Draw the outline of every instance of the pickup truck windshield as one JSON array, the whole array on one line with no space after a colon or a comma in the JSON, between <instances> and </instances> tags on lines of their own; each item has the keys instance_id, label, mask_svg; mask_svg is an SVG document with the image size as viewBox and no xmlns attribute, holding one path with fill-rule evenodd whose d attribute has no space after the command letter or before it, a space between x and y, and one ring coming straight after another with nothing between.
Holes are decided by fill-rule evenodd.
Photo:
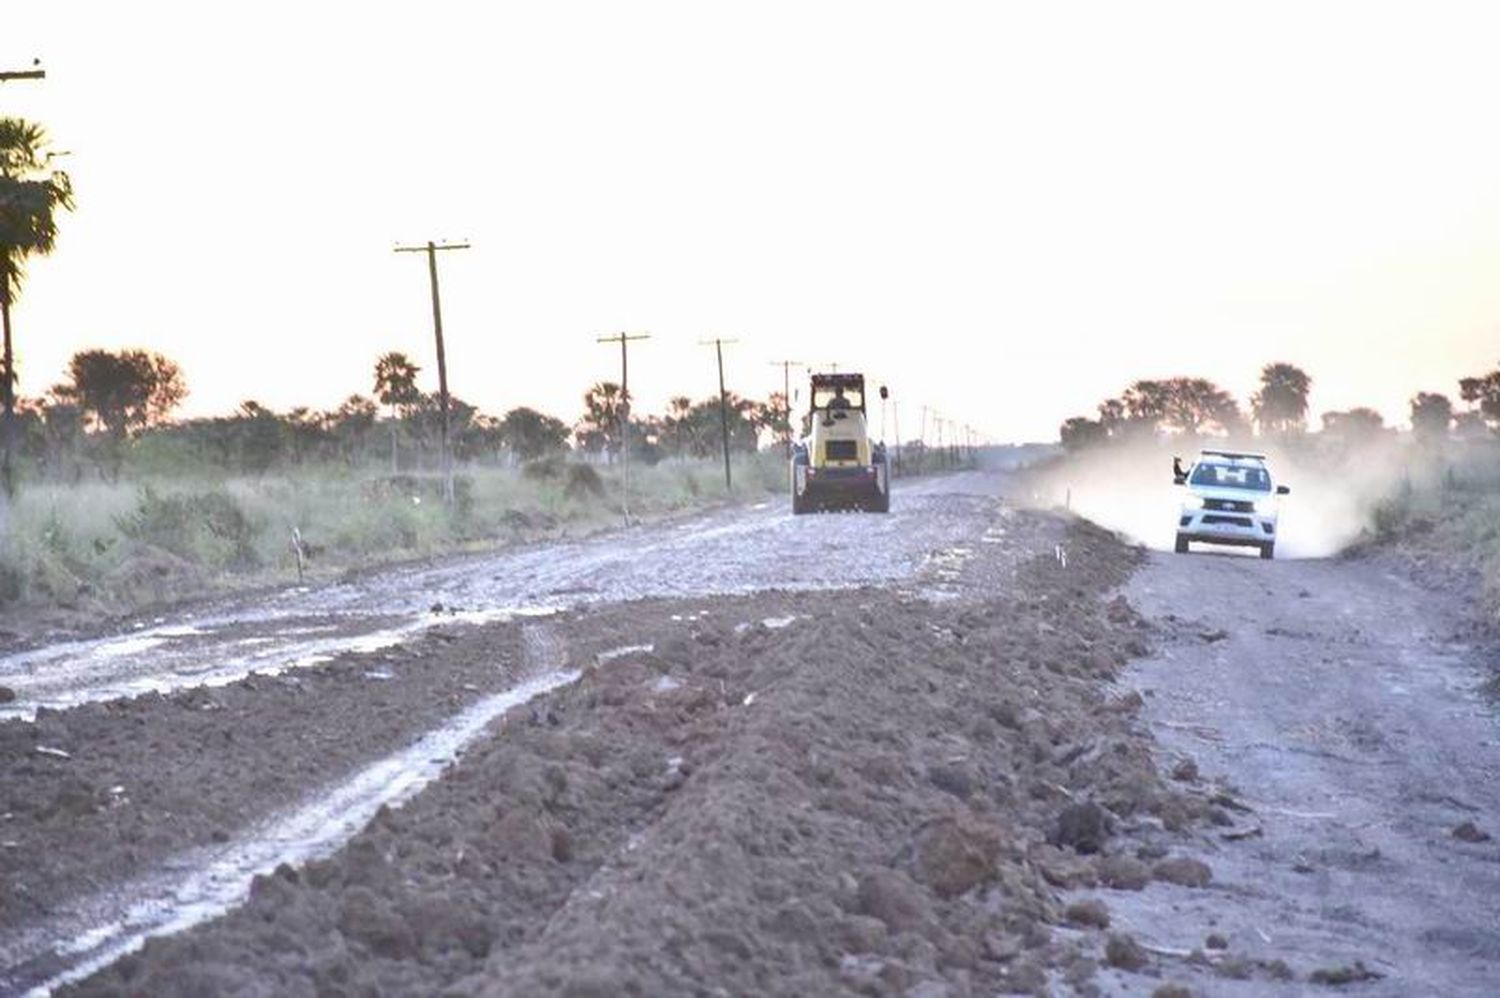
<instances>
[{"instance_id":1,"label":"pickup truck windshield","mask_svg":"<svg viewBox=\"0 0 1500 998\"><path fill-rule=\"evenodd\" d=\"M1269 492L1271 488L1270 477L1264 468L1221 464L1200 463L1195 466L1190 479L1192 485L1199 486L1242 489L1260 492Z\"/></svg>"}]
</instances>

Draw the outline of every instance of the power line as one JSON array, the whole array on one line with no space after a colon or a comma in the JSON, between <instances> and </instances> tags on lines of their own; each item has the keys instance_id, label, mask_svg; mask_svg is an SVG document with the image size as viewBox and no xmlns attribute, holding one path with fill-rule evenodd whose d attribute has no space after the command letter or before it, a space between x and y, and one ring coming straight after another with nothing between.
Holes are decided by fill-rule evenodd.
<instances>
[{"instance_id":1,"label":"power line","mask_svg":"<svg viewBox=\"0 0 1500 998\"><path fill-rule=\"evenodd\" d=\"M441 456L444 475L444 492L445 502L451 510L455 502L450 432L450 401L447 378L444 339L442 325L436 253L440 251L470 249L470 243L458 243L438 244L430 240L423 245L395 247L394 252L425 252L428 258L434 330L438 365L441 415Z\"/></svg>"},{"instance_id":2,"label":"power line","mask_svg":"<svg viewBox=\"0 0 1500 998\"><path fill-rule=\"evenodd\" d=\"M598 343L619 343L621 356L621 384L620 399L621 447L623 467L622 484L622 514L626 526L630 524L629 497L629 445L630 399L628 388L628 342L650 339L650 333L631 334L622 332L615 335L596 337Z\"/></svg>"}]
</instances>

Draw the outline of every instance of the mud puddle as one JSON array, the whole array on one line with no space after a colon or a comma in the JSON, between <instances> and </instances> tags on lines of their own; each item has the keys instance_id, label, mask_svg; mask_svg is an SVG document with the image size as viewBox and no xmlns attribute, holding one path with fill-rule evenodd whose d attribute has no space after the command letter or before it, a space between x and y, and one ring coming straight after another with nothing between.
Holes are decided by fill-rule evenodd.
<instances>
[{"instance_id":1,"label":"mud puddle","mask_svg":"<svg viewBox=\"0 0 1500 998\"><path fill-rule=\"evenodd\" d=\"M16 699L0 706L0 718L34 719L37 709L63 710L88 703L132 697L146 693L167 694L190 687L216 687L233 683L252 673L270 676L325 663L343 653L370 653L389 648L433 628L481 624L510 619L543 616L556 612L556 608L527 606L474 611L426 612L416 619L362 614L330 617L287 614L214 619L152 627L116 637L50 646L0 659L0 686L10 688Z\"/></svg>"}]
</instances>

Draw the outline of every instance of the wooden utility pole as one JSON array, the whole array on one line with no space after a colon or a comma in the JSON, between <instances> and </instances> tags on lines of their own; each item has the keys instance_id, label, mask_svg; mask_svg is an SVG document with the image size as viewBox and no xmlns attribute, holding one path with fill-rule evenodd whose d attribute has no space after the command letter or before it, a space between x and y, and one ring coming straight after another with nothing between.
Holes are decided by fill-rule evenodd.
<instances>
[{"instance_id":1,"label":"wooden utility pole","mask_svg":"<svg viewBox=\"0 0 1500 998\"><path fill-rule=\"evenodd\" d=\"M622 485L622 516L627 527L630 523L629 498L630 494L629 479L629 447L630 397L628 389L628 352L627 347L629 342L650 339L650 333L629 334L622 332L616 335L598 337L596 342L605 343L619 342L621 359L621 399L619 408L620 418L621 448L623 466Z\"/></svg>"},{"instance_id":2,"label":"wooden utility pole","mask_svg":"<svg viewBox=\"0 0 1500 998\"><path fill-rule=\"evenodd\" d=\"M892 415L895 444L895 453L893 469L893 474L899 477L902 473L902 463L901 440L899 426L899 404L893 393L891 400Z\"/></svg>"},{"instance_id":3,"label":"wooden utility pole","mask_svg":"<svg viewBox=\"0 0 1500 998\"><path fill-rule=\"evenodd\" d=\"M783 372L784 415L786 427L783 436L785 455L789 463L791 458L792 442L794 435L792 420L792 408L790 388L790 367L795 366L804 366L801 361L790 360L772 361L772 366L781 367Z\"/></svg>"},{"instance_id":4,"label":"wooden utility pole","mask_svg":"<svg viewBox=\"0 0 1500 998\"><path fill-rule=\"evenodd\" d=\"M729 440L727 393L725 386L722 350L724 344L738 342L732 339L715 338L707 341L700 341L700 345L713 345L716 349L721 417L721 431L726 490L731 492L732 486Z\"/></svg>"},{"instance_id":5,"label":"wooden utility pole","mask_svg":"<svg viewBox=\"0 0 1500 998\"><path fill-rule=\"evenodd\" d=\"M446 369L445 348L441 316L439 285L436 258L437 251L470 249L469 243L438 244L429 240L423 246L397 246L394 252L426 252L428 259L433 319L438 367L441 415L441 457L444 476L444 501L451 509L455 502L452 457L450 438L450 400Z\"/></svg>"},{"instance_id":6,"label":"wooden utility pole","mask_svg":"<svg viewBox=\"0 0 1500 998\"><path fill-rule=\"evenodd\" d=\"M921 447L918 465L918 474L925 472L927 464L927 428L929 407L924 404L921 408L922 413L919 436Z\"/></svg>"}]
</instances>

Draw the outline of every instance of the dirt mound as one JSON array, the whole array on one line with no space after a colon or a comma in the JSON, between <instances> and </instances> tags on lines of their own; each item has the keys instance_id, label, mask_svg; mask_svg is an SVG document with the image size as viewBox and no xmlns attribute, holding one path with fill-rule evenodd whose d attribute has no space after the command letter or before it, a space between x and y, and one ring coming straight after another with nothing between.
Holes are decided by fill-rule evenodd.
<instances>
[{"instance_id":1,"label":"dirt mound","mask_svg":"<svg viewBox=\"0 0 1500 998\"><path fill-rule=\"evenodd\" d=\"M1075 943L1054 940L1049 926L1064 919L1053 876L1092 869L1072 846L1049 845L1070 806L1104 828L1150 814L1162 825L1202 816L1204 806L1158 780L1148 744L1101 687L1142 639L1138 620L1101 600L1129 571L1135 555L1102 533L1079 526L1070 534L1068 567L1051 557L1024 567L1015 598L935 604L875 590L781 598L792 624L765 625L769 599L659 603L584 614L558 624L578 662L630 645L576 683L533 704L402 809L385 811L333 858L261 879L243 909L183 936L157 940L78 987L78 993L171 993L194 981L220 991L249 974L268 992L631 995L706 993L803 994L987 993L1046 988L1050 967L1082 986L1095 969ZM1123 850L1132 843L1120 836L1095 845Z\"/></svg>"}]
</instances>

